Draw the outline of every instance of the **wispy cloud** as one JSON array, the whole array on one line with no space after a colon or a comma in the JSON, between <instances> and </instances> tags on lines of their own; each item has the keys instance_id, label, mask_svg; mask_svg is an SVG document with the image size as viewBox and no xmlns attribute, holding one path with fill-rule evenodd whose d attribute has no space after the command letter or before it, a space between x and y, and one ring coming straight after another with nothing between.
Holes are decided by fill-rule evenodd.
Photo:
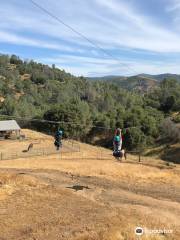
<instances>
[{"instance_id":1,"label":"wispy cloud","mask_svg":"<svg viewBox=\"0 0 180 240\"><path fill-rule=\"evenodd\" d=\"M122 4L121 1L113 0L106 1L100 0L96 0L100 5L106 8L111 11L112 15L116 14L117 16L116 25L119 19L120 24L126 24L126 29L122 30L119 35L119 39L116 39L116 44L123 45L127 47L141 49L150 51L161 52L180 52L180 47L179 43L180 39L180 35L164 27L156 25L153 20L146 16L137 13L136 10L126 4Z\"/></svg>"},{"instance_id":2,"label":"wispy cloud","mask_svg":"<svg viewBox=\"0 0 180 240\"><path fill-rule=\"evenodd\" d=\"M51 57L53 58L39 58L36 60L46 63L50 64L54 63L61 68L65 69L70 72L74 72L77 75L93 76L106 75L130 75L138 73L143 73L158 74L166 72L180 73L179 64L180 66L180 59L175 61L151 60L142 61L138 59L134 60L127 59L123 59L123 65L120 64L115 60L93 57L84 57L72 55L66 55L62 54L62 55ZM135 69L137 71L132 73L131 69Z\"/></svg>"},{"instance_id":3,"label":"wispy cloud","mask_svg":"<svg viewBox=\"0 0 180 240\"><path fill-rule=\"evenodd\" d=\"M136 72L145 72L152 73L152 70L156 72L160 69L166 71L179 71L172 62L173 54L180 54L180 33L177 29L178 23L172 22L172 27L167 27L167 23L158 21L161 16L155 16L153 10L146 9L145 1L141 0L128 1L122 0L110 0L106 1L102 0L67 0L61 0L61 2L54 0L34 0L54 14L62 19L68 24L97 44L102 47L109 53L119 59L119 63L111 58L107 59L105 54L71 31L67 28L48 16L43 12L36 8L28 1L24 1L10 0L1 2L0 17L0 42L8 44L7 49L8 52L8 45L15 46L27 46L27 58L28 56L28 47L39 49L44 49L43 61L52 64L54 62L59 66L61 66L71 72L79 75L83 74L87 75L93 72L112 72L117 74L121 72L129 74L128 68L134 68ZM166 10L164 14L167 14L167 19L172 12L180 9L180 0L159 0L162 4L162 9ZM168 57L165 68L162 63L158 66L158 55ZM140 11L138 7L140 2L142 2L143 7ZM127 68L120 64L120 62L126 63ZM150 59L146 62L142 57ZM36 59L42 57L34 55ZM132 70L130 74L134 74Z\"/></svg>"},{"instance_id":4,"label":"wispy cloud","mask_svg":"<svg viewBox=\"0 0 180 240\"><path fill-rule=\"evenodd\" d=\"M166 8L167 11L169 12L173 12L177 10L180 10L180 1L178 0L172 0Z\"/></svg>"},{"instance_id":5,"label":"wispy cloud","mask_svg":"<svg viewBox=\"0 0 180 240\"><path fill-rule=\"evenodd\" d=\"M73 52L75 48L69 47L66 45L56 43L44 41L39 41L41 40L31 38L23 37L19 35L15 34L11 32L5 31L0 31L0 42L5 43L10 43L18 45L30 46L40 48L45 48L55 50L70 52ZM77 50L78 52L78 49Z\"/></svg>"}]
</instances>

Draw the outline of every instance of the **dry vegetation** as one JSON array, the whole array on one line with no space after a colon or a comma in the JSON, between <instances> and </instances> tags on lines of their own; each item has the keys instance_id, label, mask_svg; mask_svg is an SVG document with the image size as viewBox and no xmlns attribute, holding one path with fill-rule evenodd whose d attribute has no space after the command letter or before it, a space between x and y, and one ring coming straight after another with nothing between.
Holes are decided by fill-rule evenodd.
<instances>
[{"instance_id":1,"label":"dry vegetation","mask_svg":"<svg viewBox=\"0 0 180 240\"><path fill-rule=\"evenodd\" d=\"M57 154L50 156L43 156L29 158L4 161L0 161L0 240L73 240L128 240L143 239L176 240L180 239L180 201L180 167L177 165L168 166L162 161L157 159L147 158L142 159L142 163L138 163L136 156L129 156L128 161L118 162L112 158L110 151L100 148L90 146L86 144L80 144L81 151L76 153ZM37 141L41 140L36 147L46 146L53 147L53 139L49 136L28 130L24 130L25 134L29 136L29 141ZM134 233L135 226L141 226L150 229L172 229L174 233L170 234L143 235L140 239ZM9 151L13 149L22 150L27 142L7 142L1 142L1 151Z\"/></svg>"}]
</instances>

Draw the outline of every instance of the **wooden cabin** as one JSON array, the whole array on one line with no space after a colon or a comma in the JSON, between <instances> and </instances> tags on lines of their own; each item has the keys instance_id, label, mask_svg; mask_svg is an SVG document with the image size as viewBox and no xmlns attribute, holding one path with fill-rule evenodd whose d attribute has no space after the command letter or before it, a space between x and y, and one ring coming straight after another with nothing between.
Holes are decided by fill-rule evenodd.
<instances>
[{"instance_id":1,"label":"wooden cabin","mask_svg":"<svg viewBox=\"0 0 180 240\"><path fill-rule=\"evenodd\" d=\"M4 121L0 121L0 138L7 139L11 138L12 136L17 139L18 138L20 137L21 128L20 127L15 120L8 120Z\"/></svg>"}]
</instances>

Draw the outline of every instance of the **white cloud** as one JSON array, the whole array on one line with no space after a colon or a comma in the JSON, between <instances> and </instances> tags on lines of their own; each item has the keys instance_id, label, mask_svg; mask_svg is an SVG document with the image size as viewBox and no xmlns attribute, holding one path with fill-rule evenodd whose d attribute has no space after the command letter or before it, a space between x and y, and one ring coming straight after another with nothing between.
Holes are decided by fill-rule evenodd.
<instances>
[{"instance_id":1,"label":"white cloud","mask_svg":"<svg viewBox=\"0 0 180 240\"><path fill-rule=\"evenodd\" d=\"M178 0L174 0L170 1L170 4L166 7L166 11L169 12L173 12L177 10L180 10L180 1Z\"/></svg>"},{"instance_id":2,"label":"white cloud","mask_svg":"<svg viewBox=\"0 0 180 240\"><path fill-rule=\"evenodd\" d=\"M136 72L135 72L130 69L131 67L129 63L125 63L121 64L116 61L116 60L104 58L90 57L86 57L74 55L60 55L52 58L40 58L37 60L46 63L48 63L50 66L53 62L54 63L61 68L64 68L65 70L70 72L76 75L88 75L92 72L95 72L99 74L101 73L105 74L105 73L109 74L109 72L121 72L125 73L129 75L136 74Z\"/></svg>"},{"instance_id":3,"label":"white cloud","mask_svg":"<svg viewBox=\"0 0 180 240\"><path fill-rule=\"evenodd\" d=\"M96 0L96 2L103 6L111 11L113 15L116 14L120 16L118 21L126 24L126 29L119 34L119 38L116 40L115 44L117 44L132 48L142 49L145 50L159 52L180 52L180 47L179 43L180 39L180 35L176 33L171 31L165 27L163 28L154 23L152 19L150 19L145 16L139 14L130 6L123 4L119 1L111 0L106 1L102 0Z\"/></svg>"},{"instance_id":4,"label":"white cloud","mask_svg":"<svg viewBox=\"0 0 180 240\"><path fill-rule=\"evenodd\" d=\"M180 52L180 48L179 43L180 39L180 35L176 34L165 28L159 27L150 19L137 13L135 9L121 1L110 0L106 1L102 0L93 0L95 6L97 10L95 13L94 9L89 8L90 1L83 2L79 1L74 5L72 0L68 1L62 1L62 5L56 2L58 1L52 0L50 5L48 5L49 1L45 4L50 11L54 10L53 13L65 20L65 22L69 24L95 42L107 49L126 47L158 52ZM29 31L36 34L44 34L55 39L68 40L69 42L76 43L83 47L90 46L90 44L80 37L39 10L40 9L28 8L23 11L20 7L6 5L6 11L1 16L2 19L0 23L1 28L20 31ZM42 4L42 1L35 0Z\"/></svg>"},{"instance_id":5,"label":"white cloud","mask_svg":"<svg viewBox=\"0 0 180 240\"><path fill-rule=\"evenodd\" d=\"M46 41L42 41L37 39L29 38L20 36L11 32L5 31L0 31L0 42L6 43L10 43L18 45L31 46L33 47L44 48L55 50L63 51L68 52L74 52L74 48L72 47L70 47L64 44L60 44L56 42L57 43L50 41L51 42ZM82 52L82 49L76 49L77 52Z\"/></svg>"},{"instance_id":6,"label":"white cloud","mask_svg":"<svg viewBox=\"0 0 180 240\"><path fill-rule=\"evenodd\" d=\"M157 61L152 60L147 61L143 61L136 59L135 60L123 59L124 65L119 64L117 61L108 59L100 58L86 57L71 55L61 55L59 56L55 56L52 58L40 58L37 60L46 63L50 64L54 63L62 69L62 68L71 73L77 75L93 76L114 75L133 75L143 73L153 74L168 73L166 72L180 74L179 64L180 66L180 60L175 62L169 61L171 62ZM135 69L135 72L131 70L131 69Z\"/></svg>"},{"instance_id":7,"label":"white cloud","mask_svg":"<svg viewBox=\"0 0 180 240\"><path fill-rule=\"evenodd\" d=\"M137 72L154 72L162 71L166 72L171 70L177 72L179 72L175 65L170 62L164 66L156 61L150 62L139 60L133 62L118 55L119 49L128 51L129 60L131 50L134 54L142 50L153 58L153 53L156 60L156 54L173 53L180 53L180 33L167 28L166 25L160 26L156 23L154 19L141 14L137 10L134 5L129 5L134 1L112 0L61 0L61 2L54 0L34 0L71 26L110 53L113 49L117 58L123 59L119 62L124 62L129 68L133 68ZM13 0L2 2L0 12L0 42L4 42L16 45L22 45L35 47L47 49L57 50L57 56L49 56L41 60L47 63L54 63L65 68L71 72L79 75L83 74L87 75L93 72L111 73L123 74L127 73L127 67L125 67L113 59L107 59L101 51L93 47L85 40L38 9L31 5L29 1L22 1ZM173 4L169 7L169 11L173 11L179 8L180 1L171 1ZM60 51L70 53L65 55L59 55ZM74 56L77 52L82 56ZM132 70L128 70L132 74L134 74Z\"/></svg>"}]
</instances>

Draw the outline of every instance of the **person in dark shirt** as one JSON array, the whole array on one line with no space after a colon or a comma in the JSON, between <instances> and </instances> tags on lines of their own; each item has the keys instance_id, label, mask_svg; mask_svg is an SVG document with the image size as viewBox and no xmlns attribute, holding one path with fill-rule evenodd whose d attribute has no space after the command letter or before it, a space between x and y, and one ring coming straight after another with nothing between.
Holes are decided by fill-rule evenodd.
<instances>
[{"instance_id":1,"label":"person in dark shirt","mask_svg":"<svg viewBox=\"0 0 180 240\"><path fill-rule=\"evenodd\" d=\"M57 150L59 150L62 145L62 139L63 131L59 129L58 129L56 133L55 134L55 140L54 145L55 145Z\"/></svg>"}]
</instances>

